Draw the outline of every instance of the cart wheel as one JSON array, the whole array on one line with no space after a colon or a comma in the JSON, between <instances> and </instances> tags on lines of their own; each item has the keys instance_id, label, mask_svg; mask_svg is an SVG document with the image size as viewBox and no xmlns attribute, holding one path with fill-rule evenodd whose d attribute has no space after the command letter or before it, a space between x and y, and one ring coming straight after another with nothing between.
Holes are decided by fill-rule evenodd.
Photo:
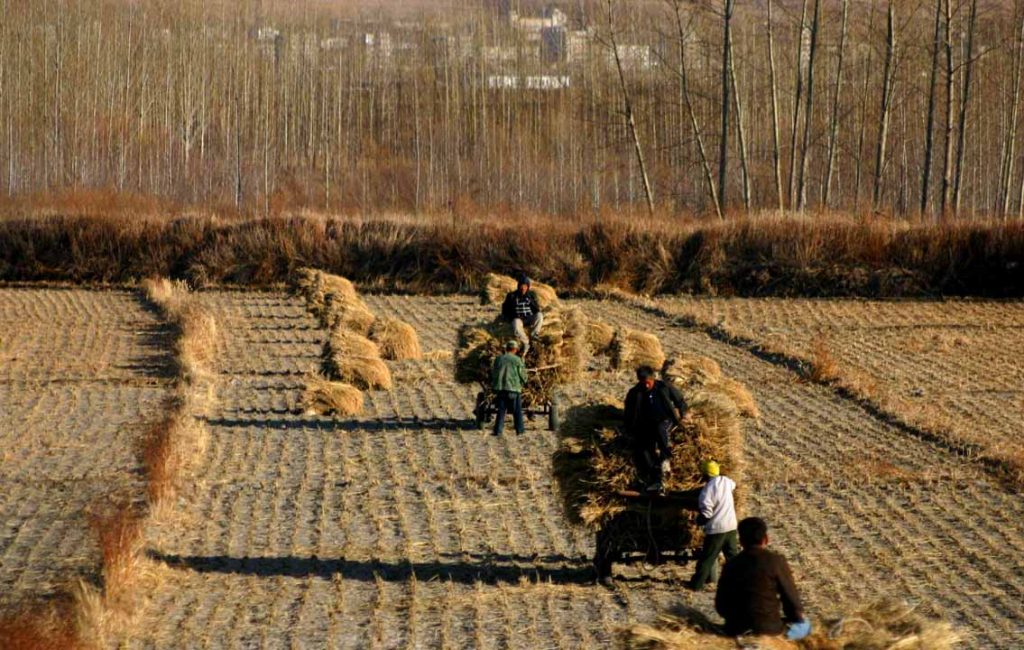
<instances>
[{"instance_id":1,"label":"cart wheel","mask_svg":"<svg viewBox=\"0 0 1024 650\"><path fill-rule=\"evenodd\" d=\"M554 399L549 403L548 414L548 427L550 431L557 431L560 426L560 411L558 402Z\"/></svg>"},{"instance_id":2,"label":"cart wheel","mask_svg":"<svg viewBox=\"0 0 1024 650\"><path fill-rule=\"evenodd\" d=\"M487 415L486 400L486 395L482 392L478 392L476 399L476 404L473 412L477 428L483 430Z\"/></svg>"}]
</instances>

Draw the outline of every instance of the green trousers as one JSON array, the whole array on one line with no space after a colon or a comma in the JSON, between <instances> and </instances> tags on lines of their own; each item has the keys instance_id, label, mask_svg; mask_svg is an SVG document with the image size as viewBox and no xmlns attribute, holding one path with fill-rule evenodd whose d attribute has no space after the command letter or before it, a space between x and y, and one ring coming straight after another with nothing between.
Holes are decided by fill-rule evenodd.
<instances>
[{"instance_id":1,"label":"green trousers","mask_svg":"<svg viewBox=\"0 0 1024 650\"><path fill-rule=\"evenodd\" d=\"M690 582L690 588L694 590L701 590L707 582L717 578L717 564L719 554L724 554L727 561L739 554L739 543L737 530L733 530L725 533L706 535L698 559L695 573Z\"/></svg>"}]
</instances>

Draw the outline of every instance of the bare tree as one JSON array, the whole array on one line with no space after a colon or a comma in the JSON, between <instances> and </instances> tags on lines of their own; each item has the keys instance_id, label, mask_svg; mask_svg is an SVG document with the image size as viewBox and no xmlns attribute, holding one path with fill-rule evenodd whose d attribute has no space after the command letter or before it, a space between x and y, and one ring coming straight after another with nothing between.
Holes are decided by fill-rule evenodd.
<instances>
[{"instance_id":1,"label":"bare tree","mask_svg":"<svg viewBox=\"0 0 1024 650\"><path fill-rule=\"evenodd\" d=\"M968 22L966 41L964 47L964 71L960 98L956 162L953 192L953 208L955 213L959 213L961 206L962 194L963 166L966 144L966 136L968 111L970 103L972 80L975 60L974 51L974 42L976 29L978 8L978 0L971 0Z\"/></svg>"},{"instance_id":2,"label":"bare tree","mask_svg":"<svg viewBox=\"0 0 1024 650\"><path fill-rule=\"evenodd\" d=\"M809 154L811 130L813 123L814 75L815 59L820 21L820 12L821 0L815 0L811 31L811 39L808 60L806 106L804 113L804 124L803 141L800 156L800 168L797 193L797 209L801 211L805 210L807 197L806 186L806 177Z\"/></svg>"},{"instance_id":3,"label":"bare tree","mask_svg":"<svg viewBox=\"0 0 1024 650\"><path fill-rule=\"evenodd\" d=\"M873 199L873 206L877 211L881 206L881 202L883 186L883 175L887 163L886 154L889 126L895 80L896 37L894 7L893 0L888 0L887 9L887 26L886 55L884 68L880 115L879 128L876 152Z\"/></svg>"},{"instance_id":4,"label":"bare tree","mask_svg":"<svg viewBox=\"0 0 1024 650\"><path fill-rule=\"evenodd\" d=\"M930 72L928 91L928 104L926 120L924 158L922 176L922 184L920 200L920 211L923 216L928 210L934 142L934 129L937 89L936 85L938 76L941 32L942 26L942 0L935 0L935 11Z\"/></svg>"},{"instance_id":5,"label":"bare tree","mask_svg":"<svg viewBox=\"0 0 1024 650\"><path fill-rule=\"evenodd\" d=\"M840 108L843 91L843 83L844 63L848 31L849 5L849 0L843 0L841 33L838 56L833 102L829 124L828 150L826 164L825 180L823 186L823 203L826 208L831 208L831 190L833 178L840 123Z\"/></svg>"},{"instance_id":6,"label":"bare tree","mask_svg":"<svg viewBox=\"0 0 1024 650\"><path fill-rule=\"evenodd\" d=\"M1016 146L1022 73L1024 69L1024 13L1018 1L1015 13L1015 17L1018 25L1016 39L1013 45L1012 84L1009 112L1006 121L1006 128L1002 146L1001 167L999 190L999 202L998 211L1001 216L1008 215L1010 208L1010 187L1014 174L1014 164L1016 153Z\"/></svg>"},{"instance_id":7,"label":"bare tree","mask_svg":"<svg viewBox=\"0 0 1024 650\"><path fill-rule=\"evenodd\" d=\"M722 90L721 115L721 127L718 184L719 190L719 213L725 213L727 198L728 140L730 112L730 78L732 43L731 25L734 7L734 0L725 0L723 10L723 33L721 86Z\"/></svg>"},{"instance_id":8,"label":"bare tree","mask_svg":"<svg viewBox=\"0 0 1024 650\"><path fill-rule=\"evenodd\" d=\"M796 42L795 81L793 112L791 126L789 171L789 203L791 207L795 205L797 148L799 127L799 122L804 80L803 68L804 38L806 27L806 20L808 0L802 0L800 17Z\"/></svg>"},{"instance_id":9,"label":"bare tree","mask_svg":"<svg viewBox=\"0 0 1024 650\"><path fill-rule=\"evenodd\" d=\"M773 0L767 0L767 43L771 96L770 100L771 112L772 156L774 178L779 210L783 210L785 206L782 181L779 123L778 98L774 42Z\"/></svg>"}]
</instances>

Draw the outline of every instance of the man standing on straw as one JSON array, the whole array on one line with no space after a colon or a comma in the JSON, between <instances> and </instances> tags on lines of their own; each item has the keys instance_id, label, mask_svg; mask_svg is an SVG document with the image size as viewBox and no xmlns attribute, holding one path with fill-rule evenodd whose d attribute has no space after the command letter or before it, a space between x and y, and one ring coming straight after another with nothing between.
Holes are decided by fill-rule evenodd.
<instances>
[{"instance_id":1,"label":"man standing on straw","mask_svg":"<svg viewBox=\"0 0 1024 650\"><path fill-rule=\"evenodd\" d=\"M512 410L515 429L517 434L524 434L524 428L522 404L522 393L523 387L527 380L527 374L524 361L517 353L520 344L515 340L509 340L505 345L505 353L496 358L493 365L491 376L497 410L493 434L496 436L501 435L504 429L504 421L508 411Z\"/></svg>"},{"instance_id":2,"label":"man standing on straw","mask_svg":"<svg viewBox=\"0 0 1024 650\"><path fill-rule=\"evenodd\" d=\"M537 296L531 288L532 280L524 274L518 278L517 289L507 294L502 306L502 316L505 320L513 325L514 334L521 344L522 355L525 356L529 350L531 338L536 337L540 330L544 319ZM528 335L526 328L530 329Z\"/></svg>"},{"instance_id":3,"label":"man standing on straw","mask_svg":"<svg viewBox=\"0 0 1024 650\"><path fill-rule=\"evenodd\" d=\"M681 416L686 410L685 401L677 389L671 385L656 379L654 369L649 366L640 366L636 372L638 382L627 394L625 402L625 428L632 441L635 462L639 478L643 481L650 481L645 488L647 492L660 494L664 493L663 477L670 471L671 446L670 433L674 427L681 426Z\"/></svg>"},{"instance_id":4,"label":"man standing on straw","mask_svg":"<svg viewBox=\"0 0 1024 650\"><path fill-rule=\"evenodd\" d=\"M709 580L713 581L717 576L717 564L719 555L724 554L727 561L739 554L739 541L737 531L737 519L733 497L735 482L729 478L720 475L720 467L717 462L710 460L701 463L701 471L707 482L699 494L698 501L699 516L697 522L703 524L704 542L698 559L695 573L688 587L696 592L702 590Z\"/></svg>"}]
</instances>

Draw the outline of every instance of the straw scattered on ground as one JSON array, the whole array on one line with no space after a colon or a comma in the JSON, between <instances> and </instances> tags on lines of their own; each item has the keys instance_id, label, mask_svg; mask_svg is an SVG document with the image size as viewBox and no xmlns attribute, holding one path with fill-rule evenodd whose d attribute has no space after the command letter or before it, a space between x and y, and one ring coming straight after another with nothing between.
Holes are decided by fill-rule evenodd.
<instances>
[{"instance_id":1,"label":"straw scattered on ground","mask_svg":"<svg viewBox=\"0 0 1024 650\"><path fill-rule=\"evenodd\" d=\"M811 636L798 642L792 642L780 637L742 637L738 639L722 636L715 627L689 612L663 614L655 625L636 625L624 631L625 646L634 650L721 650L740 648L763 650L950 650L958 645L963 638L948 622L924 616L913 606L894 600L882 600L867 606L859 608L844 617L818 624L817 629Z\"/></svg>"}]
</instances>

